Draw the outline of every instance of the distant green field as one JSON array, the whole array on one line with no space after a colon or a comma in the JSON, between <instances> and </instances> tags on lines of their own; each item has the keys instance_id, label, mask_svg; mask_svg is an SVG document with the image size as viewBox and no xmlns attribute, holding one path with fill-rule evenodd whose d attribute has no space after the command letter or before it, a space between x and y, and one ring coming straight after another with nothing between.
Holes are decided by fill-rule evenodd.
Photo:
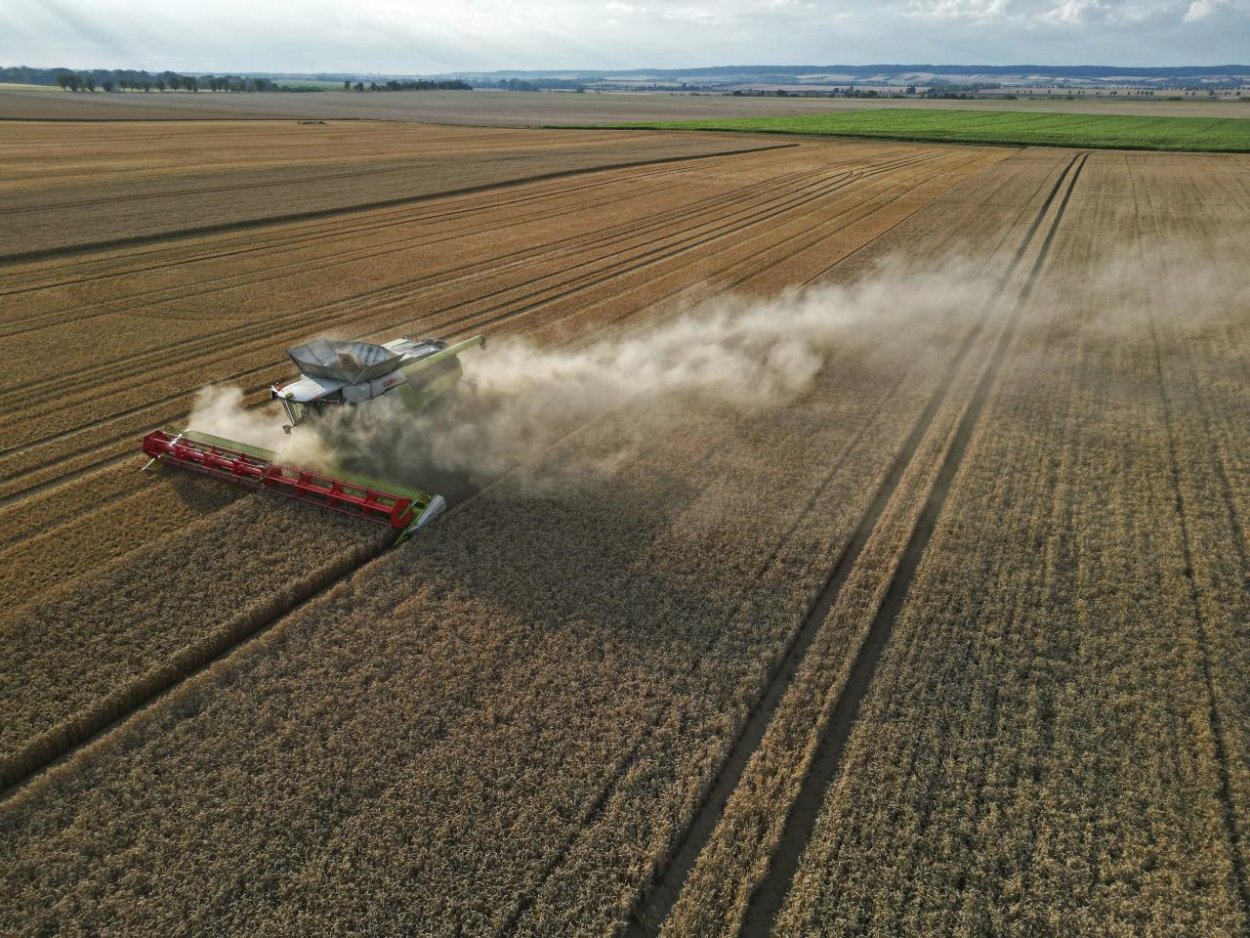
<instances>
[{"instance_id":1,"label":"distant green field","mask_svg":"<svg viewBox=\"0 0 1250 938\"><path fill-rule=\"evenodd\" d=\"M1202 151L1250 152L1250 118L1156 117L1118 115L958 110L954 109L884 108L822 114L611 125L623 128L679 129L821 135L964 143Z\"/></svg>"}]
</instances>

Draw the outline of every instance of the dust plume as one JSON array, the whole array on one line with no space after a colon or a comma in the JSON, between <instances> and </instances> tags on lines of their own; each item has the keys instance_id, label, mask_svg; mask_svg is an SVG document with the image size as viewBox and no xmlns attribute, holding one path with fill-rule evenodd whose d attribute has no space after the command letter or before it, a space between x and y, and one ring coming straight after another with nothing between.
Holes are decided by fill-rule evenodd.
<instances>
[{"instance_id":1,"label":"dust plume","mask_svg":"<svg viewBox=\"0 0 1250 938\"><path fill-rule=\"evenodd\" d=\"M854 350L867 357L882 343L897 342L901 333L979 315L993 288L962 264L949 264L942 271L914 272L886 266L850 287L827 286L768 301L740 298L725 299L578 349L540 347L518 338L503 338L462 356L465 389L442 407L415 417L397 412L396 402L387 400L353 430L363 445L395 466L422 466L465 475L476 485L520 466L580 424L624 408L625 419L617 421L622 452L634 438L664 431L663 421L652 418L664 408L704 402L748 413L780 406L809 390L836 353ZM611 470L613 459L576 467L577 471Z\"/></svg>"},{"instance_id":2,"label":"dust plume","mask_svg":"<svg viewBox=\"0 0 1250 938\"><path fill-rule=\"evenodd\" d=\"M746 413L779 407L807 392L838 354L870 359L876 348L918 339L939 326L979 317L993 293L993 284L967 262L948 262L939 270L904 269L900 264L884 264L854 284L813 288L770 300L728 297L578 348L543 348L519 338L489 339L486 350L473 349L460 356L465 373L458 394L420 415L405 412L397 396L386 396L360 409L339 411L313 432L302 426L287 435L280 414L241 408L242 394L236 387L202 390L190 419L192 428L276 450L282 459L325 468L331 454L349 454L350 468L418 485L432 473L460 477L476 487L522 466L577 427L619 410L625 418L613 423L622 457L642 437L666 432L660 411L702 403ZM610 473L617 459L600 457L569 468L580 476Z\"/></svg>"},{"instance_id":3,"label":"dust plume","mask_svg":"<svg viewBox=\"0 0 1250 938\"><path fill-rule=\"evenodd\" d=\"M282 461L312 468L330 469L334 461L325 440L315 433L301 428L288 434L283 428L285 419L280 410L275 413L272 407L246 408L243 403L244 392L240 387L231 385L212 385L199 389L187 423L191 429L276 452Z\"/></svg>"}]
</instances>

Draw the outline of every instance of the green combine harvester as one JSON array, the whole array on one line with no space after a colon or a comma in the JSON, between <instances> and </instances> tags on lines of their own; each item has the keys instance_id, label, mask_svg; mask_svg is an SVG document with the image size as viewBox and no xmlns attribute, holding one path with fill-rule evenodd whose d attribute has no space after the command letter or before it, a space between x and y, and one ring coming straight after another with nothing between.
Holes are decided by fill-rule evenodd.
<instances>
[{"instance_id":1,"label":"green combine harvester","mask_svg":"<svg viewBox=\"0 0 1250 938\"><path fill-rule=\"evenodd\" d=\"M407 411L419 413L456 388L463 374L458 355L467 349L486 345L482 335L451 345L441 340L396 339L380 345L366 342L320 339L286 350L302 376L289 384L271 386L271 396L281 403L287 419L285 431L387 395L395 395ZM434 520L447 506L443 496L392 482L336 470L330 474L281 463L276 452L192 430L155 430L143 438L142 448L151 463L160 462L280 494L398 530L397 543Z\"/></svg>"}]
</instances>

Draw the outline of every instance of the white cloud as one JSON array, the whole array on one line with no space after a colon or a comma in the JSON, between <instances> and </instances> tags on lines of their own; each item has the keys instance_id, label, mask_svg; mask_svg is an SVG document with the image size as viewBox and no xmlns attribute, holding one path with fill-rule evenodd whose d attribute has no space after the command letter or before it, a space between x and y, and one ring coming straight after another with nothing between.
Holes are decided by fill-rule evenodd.
<instances>
[{"instance_id":1,"label":"white cloud","mask_svg":"<svg viewBox=\"0 0 1250 938\"><path fill-rule=\"evenodd\" d=\"M504 68L611 68L703 66L746 62L815 65L924 62L1169 65L1245 61L1250 47L1250 0L599 0L458 0L452 3L410 0L214 0L207 6L172 0L126 0L121 5L90 0L0 0L0 62L11 64L169 68L192 70L374 71L409 74Z\"/></svg>"},{"instance_id":2,"label":"white cloud","mask_svg":"<svg viewBox=\"0 0 1250 938\"><path fill-rule=\"evenodd\" d=\"M1229 9L1233 5L1227 0L1194 0L1189 6L1183 18L1183 22L1195 22L1209 18L1222 9Z\"/></svg>"},{"instance_id":3,"label":"white cloud","mask_svg":"<svg viewBox=\"0 0 1250 938\"><path fill-rule=\"evenodd\" d=\"M707 9L696 7L679 7L672 9L659 11L659 18L670 21L700 23L709 23L716 19L715 15Z\"/></svg>"},{"instance_id":4,"label":"white cloud","mask_svg":"<svg viewBox=\"0 0 1250 938\"><path fill-rule=\"evenodd\" d=\"M1006 12L1007 6L1006 0L909 0L906 11L908 15L936 19L991 20L1002 18Z\"/></svg>"}]
</instances>

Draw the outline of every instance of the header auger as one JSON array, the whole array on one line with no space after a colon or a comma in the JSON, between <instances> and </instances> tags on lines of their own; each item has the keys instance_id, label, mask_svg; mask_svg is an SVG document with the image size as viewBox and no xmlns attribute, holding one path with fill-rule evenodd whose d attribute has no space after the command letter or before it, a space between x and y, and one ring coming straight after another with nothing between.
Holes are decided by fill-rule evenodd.
<instances>
[{"instance_id":1,"label":"header auger","mask_svg":"<svg viewBox=\"0 0 1250 938\"><path fill-rule=\"evenodd\" d=\"M486 343L484 337L477 336L453 345L441 340L414 340L401 338L379 345L367 342L318 339L286 351L303 376L288 384L271 386L271 397L281 403L288 421L283 428L289 433L295 426L314 422L341 407L355 407L387 394L395 395L409 413L420 412L457 387L462 374L458 353ZM435 519L447 507L444 497L400 484L344 471L323 472L282 463L276 452L190 429L153 431L143 438L142 449L150 458L147 466L160 462L293 498L400 531L396 544Z\"/></svg>"}]
</instances>

